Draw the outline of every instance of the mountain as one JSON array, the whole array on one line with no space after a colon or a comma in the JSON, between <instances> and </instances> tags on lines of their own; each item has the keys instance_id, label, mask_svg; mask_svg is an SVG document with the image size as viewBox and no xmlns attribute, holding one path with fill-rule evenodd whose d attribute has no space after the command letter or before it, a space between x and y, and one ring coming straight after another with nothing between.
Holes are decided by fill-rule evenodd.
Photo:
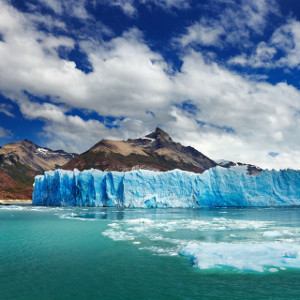
<instances>
[{"instance_id":1,"label":"mountain","mask_svg":"<svg viewBox=\"0 0 300 300\"><path fill-rule=\"evenodd\" d=\"M263 170L253 165L245 164L222 160L215 162L194 148L189 146L184 146L174 141L166 132L157 127L156 130L142 138L123 140L102 140L96 144L87 151L79 155L65 152L61 150L52 150L48 148L41 147L28 140L7 144L0 148L0 199L30 199L31 197L33 180L36 175L58 168L69 170L76 168L80 170L95 168L94 169L106 170L125 171L139 169L143 169L165 171L176 169L180 169L197 173L202 173L206 170L218 166L225 168L241 167L246 168L248 174L253 175L258 174Z\"/></svg>"},{"instance_id":2,"label":"mountain","mask_svg":"<svg viewBox=\"0 0 300 300\"><path fill-rule=\"evenodd\" d=\"M71 159L63 168L71 170L75 168L81 170L93 168L103 170L109 170L124 171L136 169L143 169L164 171L178 169L200 173L217 165L217 163L207 157L192 147L188 146L186 147L174 141L166 132L159 128L155 128L157 129L143 138L133 139L128 139L127 141L113 140L102 140L87 151Z\"/></svg>"},{"instance_id":3,"label":"mountain","mask_svg":"<svg viewBox=\"0 0 300 300\"><path fill-rule=\"evenodd\" d=\"M34 176L48 170L54 169L67 163L70 159L74 158L75 154L70 154L60 150L55 151L48 148L41 147L28 140L24 140L18 142L7 144L0 148L0 199L30 199L32 192L32 185L34 180Z\"/></svg>"}]
</instances>

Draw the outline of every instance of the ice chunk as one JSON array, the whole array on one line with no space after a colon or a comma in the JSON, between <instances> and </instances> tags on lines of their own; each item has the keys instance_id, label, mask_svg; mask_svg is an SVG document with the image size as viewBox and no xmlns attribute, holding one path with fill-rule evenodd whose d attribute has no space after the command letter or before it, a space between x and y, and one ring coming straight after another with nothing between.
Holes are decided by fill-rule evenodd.
<instances>
[{"instance_id":1,"label":"ice chunk","mask_svg":"<svg viewBox=\"0 0 300 300\"><path fill-rule=\"evenodd\" d=\"M300 246L288 243L271 242L265 243L252 243L251 245L248 243L216 243L194 242L189 242L180 252L180 254L191 258L194 265L201 269L205 269L227 267L243 271L251 271L262 272L267 271L271 272L278 271L277 267L281 269L290 268L300 268L300 260L298 254L300 250Z\"/></svg>"}]
</instances>

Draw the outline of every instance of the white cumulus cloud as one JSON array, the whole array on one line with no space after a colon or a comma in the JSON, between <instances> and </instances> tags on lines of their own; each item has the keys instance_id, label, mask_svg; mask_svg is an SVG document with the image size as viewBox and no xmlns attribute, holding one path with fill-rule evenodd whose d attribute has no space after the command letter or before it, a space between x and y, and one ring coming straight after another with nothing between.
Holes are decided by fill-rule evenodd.
<instances>
[{"instance_id":1,"label":"white cumulus cloud","mask_svg":"<svg viewBox=\"0 0 300 300\"><path fill-rule=\"evenodd\" d=\"M284 82L273 84L260 80L243 76L230 70L211 59L205 59L201 53L187 49L181 52L180 58L182 65L177 71L173 70L160 53L151 49L138 29L132 28L120 35L107 40L83 39L79 40L79 47L86 55L92 67L91 73L85 73L77 67L75 62L61 58L56 50L62 46L67 49L73 49L75 42L72 38L64 36L56 36L38 30L34 20L3 1L0 4L0 31L3 39L0 43L0 91L8 98L16 102L25 118L44 120L42 132L48 139L48 146L74 151L83 151L102 138L120 138L137 137L146 133L159 125L171 133L174 139L187 145L192 145L214 159L221 158L252 163L265 167L283 168L287 167L300 168L297 158L300 154L300 143L298 137L298 131L300 119L300 91ZM109 128L95 117L84 117L73 112L74 107L83 113L87 111L116 117L116 126ZM260 55L265 58L273 55L267 44L261 46ZM254 24L261 24L261 19L254 18L250 23L253 30L257 30ZM181 102L186 102L196 109L185 110ZM29 95L48 99L42 103L36 101ZM277 37L277 44L284 46ZM275 157L268 153L279 153Z\"/></svg>"}]
</instances>

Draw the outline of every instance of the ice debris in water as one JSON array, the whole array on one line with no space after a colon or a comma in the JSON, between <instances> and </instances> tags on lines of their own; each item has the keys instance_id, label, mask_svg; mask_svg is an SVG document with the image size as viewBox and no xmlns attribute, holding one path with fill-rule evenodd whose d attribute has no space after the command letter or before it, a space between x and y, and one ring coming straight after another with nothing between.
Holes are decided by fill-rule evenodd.
<instances>
[{"instance_id":1,"label":"ice debris in water","mask_svg":"<svg viewBox=\"0 0 300 300\"><path fill-rule=\"evenodd\" d=\"M252 271L263 272L265 271L274 272L288 268L300 268L300 260L299 256L300 250L300 246L295 244L278 242L242 243L226 243L222 242L218 243L190 242L180 251L180 254L186 256L191 257L194 265L202 269L226 267L244 271Z\"/></svg>"},{"instance_id":2,"label":"ice debris in water","mask_svg":"<svg viewBox=\"0 0 300 300\"><path fill-rule=\"evenodd\" d=\"M138 249L152 252L154 255L169 256L181 255L190 258L194 266L202 270L209 269L216 269L231 270L235 272L276 272L292 268L300 268L300 238L298 228L290 228L283 226L271 221L261 221L237 219L213 218L205 220L192 220L188 219L168 220L155 220L144 218L137 218L111 223L103 233L103 235L116 241L128 241L135 245L141 245ZM197 237L205 240L192 240ZM217 232L222 232L221 236ZM185 234L189 231L189 235ZM293 235L293 239L289 238Z\"/></svg>"}]
</instances>

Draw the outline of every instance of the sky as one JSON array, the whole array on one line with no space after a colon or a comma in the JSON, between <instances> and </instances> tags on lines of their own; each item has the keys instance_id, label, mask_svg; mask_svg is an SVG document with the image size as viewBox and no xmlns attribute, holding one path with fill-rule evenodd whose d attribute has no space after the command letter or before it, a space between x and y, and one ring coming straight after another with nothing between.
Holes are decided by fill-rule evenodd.
<instances>
[{"instance_id":1,"label":"sky","mask_svg":"<svg viewBox=\"0 0 300 300\"><path fill-rule=\"evenodd\" d=\"M0 0L0 144L27 138L43 146L79 153L84 151L103 138L119 139L136 138L151 132L158 126L168 132L174 140L192 146L213 159L223 159L254 164L264 168L300 168L300 2L296 0L118 0Z\"/></svg>"}]
</instances>

